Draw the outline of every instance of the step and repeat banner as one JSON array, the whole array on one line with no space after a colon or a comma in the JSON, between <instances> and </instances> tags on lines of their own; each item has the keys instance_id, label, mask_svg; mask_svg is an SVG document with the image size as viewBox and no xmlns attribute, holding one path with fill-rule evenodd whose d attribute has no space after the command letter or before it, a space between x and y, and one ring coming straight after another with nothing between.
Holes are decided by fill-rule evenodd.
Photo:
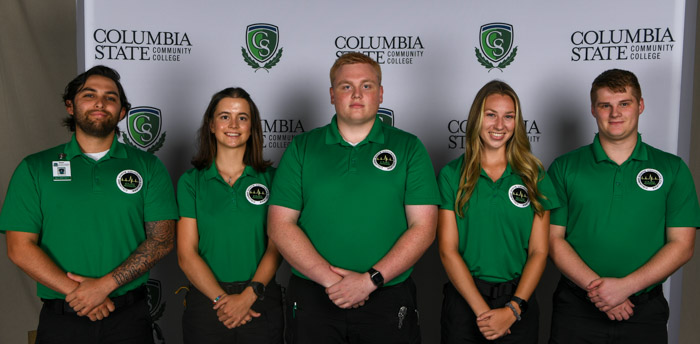
<instances>
[{"instance_id":1,"label":"step and repeat banner","mask_svg":"<svg viewBox=\"0 0 700 344\"><path fill-rule=\"evenodd\" d=\"M257 1L253 2L161 0L78 1L79 61L81 71L100 63L117 69L122 75L123 85L134 108L120 125L122 142L156 154L167 166L174 181L190 166L189 162L195 151L195 134L211 95L225 87L240 86L249 92L261 111L265 141L265 157L277 163L294 136L328 123L334 112L329 96L329 69L336 57L357 50L377 60L383 68L384 101L379 112L383 120L418 136L429 150L436 171L464 151L467 112L478 88L494 78L508 82L520 97L533 152L548 166L556 156L592 141L597 128L590 111L589 89L593 78L606 69L621 68L633 71L640 79L646 108L639 125L645 141L665 151L677 152L679 125L685 7L685 1L519 1L442 1L438 2L374 1ZM154 332L160 342L177 343L181 341L180 324L183 296L174 292L187 283L173 254L153 270L150 283L152 315L156 320ZM434 246L419 263L414 274L418 286L425 343L437 343L442 284L446 280ZM288 273L283 270L277 278L285 285Z\"/></svg>"}]
</instances>

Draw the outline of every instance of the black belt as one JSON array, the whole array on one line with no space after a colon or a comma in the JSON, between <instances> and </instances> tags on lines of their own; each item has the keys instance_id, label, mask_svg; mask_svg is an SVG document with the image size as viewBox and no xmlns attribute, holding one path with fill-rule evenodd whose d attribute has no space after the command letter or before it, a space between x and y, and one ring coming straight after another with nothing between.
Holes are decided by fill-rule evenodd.
<instances>
[{"instance_id":1,"label":"black belt","mask_svg":"<svg viewBox=\"0 0 700 344\"><path fill-rule=\"evenodd\" d=\"M515 292L517 288L520 278L519 277L510 281L499 283L485 281L477 278L473 278L474 281L477 288L482 295L489 298L494 299L507 295L512 296Z\"/></svg>"},{"instance_id":2,"label":"black belt","mask_svg":"<svg viewBox=\"0 0 700 344\"><path fill-rule=\"evenodd\" d=\"M117 309L131 305L146 298L147 291L145 286L141 286L132 290L123 295L111 298L109 299L114 303L115 309ZM63 314L73 314L78 313L63 299L42 299L45 307L55 313L60 315Z\"/></svg>"},{"instance_id":3,"label":"black belt","mask_svg":"<svg viewBox=\"0 0 700 344\"><path fill-rule=\"evenodd\" d=\"M643 304L654 298L659 296L663 294L663 290L661 285L658 285L650 290L637 295L633 295L629 297L629 300L635 305ZM589 300L587 291L581 288L572 281L562 275L562 280L567 287L579 297L584 299Z\"/></svg>"},{"instance_id":4,"label":"black belt","mask_svg":"<svg viewBox=\"0 0 700 344\"><path fill-rule=\"evenodd\" d=\"M244 281L240 282L218 282L219 284L222 288L228 294L239 294L243 292L247 287L249 285L250 281Z\"/></svg>"}]
</instances>

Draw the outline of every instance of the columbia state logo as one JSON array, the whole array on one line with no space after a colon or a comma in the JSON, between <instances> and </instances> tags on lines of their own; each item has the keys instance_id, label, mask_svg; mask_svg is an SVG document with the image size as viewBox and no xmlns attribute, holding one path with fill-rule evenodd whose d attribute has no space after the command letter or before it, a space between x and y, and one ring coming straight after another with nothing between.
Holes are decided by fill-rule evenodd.
<instances>
[{"instance_id":1,"label":"columbia state logo","mask_svg":"<svg viewBox=\"0 0 700 344\"><path fill-rule=\"evenodd\" d=\"M122 170L118 175L116 179L117 185L122 192L129 194L134 194L140 191L143 185L143 180L141 176L137 171L133 170Z\"/></svg>"},{"instance_id":2,"label":"columbia state logo","mask_svg":"<svg viewBox=\"0 0 700 344\"><path fill-rule=\"evenodd\" d=\"M479 39L480 47L475 49L476 58L479 63L490 71L493 69L497 69L501 71L513 62L517 53L518 46L513 47L514 35L514 30L512 24L502 23L489 23L481 26L479 34Z\"/></svg>"},{"instance_id":3,"label":"columbia state logo","mask_svg":"<svg viewBox=\"0 0 700 344\"><path fill-rule=\"evenodd\" d=\"M659 189L663 184L663 177L661 173L657 170L653 169L644 169L639 172L636 179L638 186L644 190L649 191L653 191Z\"/></svg>"},{"instance_id":4,"label":"columbia state logo","mask_svg":"<svg viewBox=\"0 0 700 344\"><path fill-rule=\"evenodd\" d=\"M509 198L512 203L517 207L522 208L528 207L530 204L530 202L527 190L525 186L518 184L511 186L508 192Z\"/></svg>"},{"instance_id":5,"label":"columbia state logo","mask_svg":"<svg viewBox=\"0 0 700 344\"><path fill-rule=\"evenodd\" d=\"M269 192L268 188L264 185L259 183L255 183L250 185L246 190L246 197L249 202L256 205L261 205L267 202L269 198Z\"/></svg>"},{"instance_id":6,"label":"columbia state logo","mask_svg":"<svg viewBox=\"0 0 700 344\"><path fill-rule=\"evenodd\" d=\"M131 109L126 116L127 130L122 133L122 141L126 144L146 151L150 153L154 153L160 149L163 145L166 137L166 132L162 130L162 117L161 110L157 108L146 106L139 106Z\"/></svg>"},{"instance_id":7,"label":"columbia state logo","mask_svg":"<svg viewBox=\"0 0 700 344\"><path fill-rule=\"evenodd\" d=\"M374 156L373 161L374 166L381 170L386 171L391 171L395 168L396 164L396 155L390 150L386 149L380 151Z\"/></svg>"},{"instance_id":8,"label":"columbia state logo","mask_svg":"<svg viewBox=\"0 0 700 344\"><path fill-rule=\"evenodd\" d=\"M278 64L282 56L283 48L279 47L279 28L275 25L264 23L255 23L247 26L246 33L246 48L241 48L242 55L245 62L257 72L260 68L268 72L270 68Z\"/></svg>"}]
</instances>

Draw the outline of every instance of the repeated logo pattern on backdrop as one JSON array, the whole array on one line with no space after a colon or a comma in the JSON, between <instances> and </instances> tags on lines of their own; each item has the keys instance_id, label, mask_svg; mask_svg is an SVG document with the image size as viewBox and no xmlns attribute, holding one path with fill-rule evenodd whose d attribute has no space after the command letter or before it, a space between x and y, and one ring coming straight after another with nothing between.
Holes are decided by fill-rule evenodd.
<instances>
[{"instance_id":1,"label":"repeated logo pattern on backdrop","mask_svg":"<svg viewBox=\"0 0 700 344\"><path fill-rule=\"evenodd\" d=\"M146 106L132 108L127 115L126 122L127 127L126 132L122 132L122 139L124 143L152 153L154 153L162 147L165 141L166 131L161 132L162 124L162 118L160 109Z\"/></svg>"},{"instance_id":2,"label":"repeated logo pattern on backdrop","mask_svg":"<svg viewBox=\"0 0 700 344\"><path fill-rule=\"evenodd\" d=\"M284 49L280 47L278 52L279 38L279 30L277 26L270 24L259 23L248 25L246 31L246 48L241 48L244 61L257 72L260 69L267 71L279 63Z\"/></svg>"},{"instance_id":3,"label":"repeated logo pattern on backdrop","mask_svg":"<svg viewBox=\"0 0 700 344\"><path fill-rule=\"evenodd\" d=\"M164 333L156 321L162 317L165 310L166 305L162 295L161 280L153 279L149 279L146 284L148 294L147 303L149 308L149 312L152 320L152 328L154 340L156 344L165 343Z\"/></svg>"},{"instance_id":4,"label":"repeated logo pattern on backdrop","mask_svg":"<svg viewBox=\"0 0 700 344\"><path fill-rule=\"evenodd\" d=\"M512 47L514 39L514 31L512 25L505 23L489 23L481 26L479 34L479 48L475 48L476 57L478 62L490 71L495 68L501 70L509 65L514 61L518 47Z\"/></svg>"},{"instance_id":5,"label":"repeated logo pattern on backdrop","mask_svg":"<svg viewBox=\"0 0 700 344\"><path fill-rule=\"evenodd\" d=\"M402 65L413 64L423 57L425 49L420 36L405 35L399 36L369 35L371 36L359 35L340 35L335 38L334 43L336 50L336 57L351 52L360 52L370 57L375 60L380 64L385 64Z\"/></svg>"},{"instance_id":6,"label":"repeated logo pattern on backdrop","mask_svg":"<svg viewBox=\"0 0 700 344\"><path fill-rule=\"evenodd\" d=\"M374 2L360 0L356 6L347 7L333 2L311 0L300 10L298 4L263 0L256 2L217 2L217 6L204 6L196 2L184 2L123 0L118 2L78 0L83 37L79 42L83 70L101 63L117 69L131 102L139 105L120 124L119 141L159 155L175 180L188 166L188 160L195 151L196 129L201 122L201 113L214 91L229 86L241 86L250 92L260 109L265 158L277 163L295 136L328 123L333 111L328 99L328 69L337 57L350 51L363 53L382 64L386 103L377 111L382 122L417 135L426 146L436 171L465 151L467 112L477 89L492 79L502 79L514 87L523 103L526 132L535 154L546 164L567 149L590 143L596 127L588 105L588 91L593 77L607 68L632 69L640 78L646 102L645 117L639 122L646 141L670 152L677 147L679 110L681 70L684 33L681 15L685 1L645 2L643 11L636 11L634 16L620 16L631 1L611 2L596 0L584 3L534 1L526 6L506 6L495 11L489 2L446 0L438 6L427 3L406 4L397 0ZM153 329L158 342L178 343L181 336L182 297L171 293L186 280L185 276L171 273L173 261L160 262L150 275L162 282L162 293L149 302L158 326ZM635 186L653 193L664 189L663 176L647 170L638 176ZM374 159L371 168L384 173L402 159L384 151ZM419 299L424 299L426 319L439 319L439 302L433 305L428 289L418 289ZM421 321L426 343L439 341L439 321ZM506 195L515 207L529 201L520 188ZM252 187L245 202L262 202L266 198L264 190ZM339 25L338 16L365 18L360 26ZM53 178L70 179L70 169L57 163ZM138 187L134 177L125 174L122 187L128 192ZM577 13L564 19L551 20L552 10ZM415 279L427 278L419 270ZM602 5L611 11L596 11ZM429 270L440 270L439 262ZM173 306L163 307L166 300ZM150 288L161 288L151 282Z\"/></svg>"},{"instance_id":7,"label":"repeated logo pattern on backdrop","mask_svg":"<svg viewBox=\"0 0 700 344\"><path fill-rule=\"evenodd\" d=\"M675 41L669 27L658 27L654 28L581 30L574 31L571 35L571 61L614 61L637 60L658 60L669 55L673 50Z\"/></svg>"},{"instance_id":8,"label":"repeated logo pattern on backdrop","mask_svg":"<svg viewBox=\"0 0 700 344\"><path fill-rule=\"evenodd\" d=\"M94 60L103 60L142 61L165 62L179 62L183 60L183 56L192 54L192 44L187 32L169 31L152 31L128 29L104 28L98 28L93 31L92 38L95 45Z\"/></svg>"}]
</instances>

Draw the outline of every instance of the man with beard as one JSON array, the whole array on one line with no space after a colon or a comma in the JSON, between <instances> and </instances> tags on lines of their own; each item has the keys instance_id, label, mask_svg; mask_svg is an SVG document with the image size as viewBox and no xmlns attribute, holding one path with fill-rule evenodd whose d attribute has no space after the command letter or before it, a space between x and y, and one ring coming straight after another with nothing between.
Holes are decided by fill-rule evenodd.
<instances>
[{"instance_id":1,"label":"man with beard","mask_svg":"<svg viewBox=\"0 0 700 344\"><path fill-rule=\"evenodd\" d=\"M0 232L6 233L9 258L37 282L37 293L44 303L40 315L36 342L67 343L123 342L136 343L152 343L152 333L146 298L145 284L150 268L172 249L177 212L171 180L162 163L153 155L117 142L117 124L126 114L130 107L116 71L104 66L96 66L78 76L66 86L63 98L68 114L65 124L75 133L68 143L28 156L19 165L12 176L0 217Z\"/></svg>"}]
</instances>

